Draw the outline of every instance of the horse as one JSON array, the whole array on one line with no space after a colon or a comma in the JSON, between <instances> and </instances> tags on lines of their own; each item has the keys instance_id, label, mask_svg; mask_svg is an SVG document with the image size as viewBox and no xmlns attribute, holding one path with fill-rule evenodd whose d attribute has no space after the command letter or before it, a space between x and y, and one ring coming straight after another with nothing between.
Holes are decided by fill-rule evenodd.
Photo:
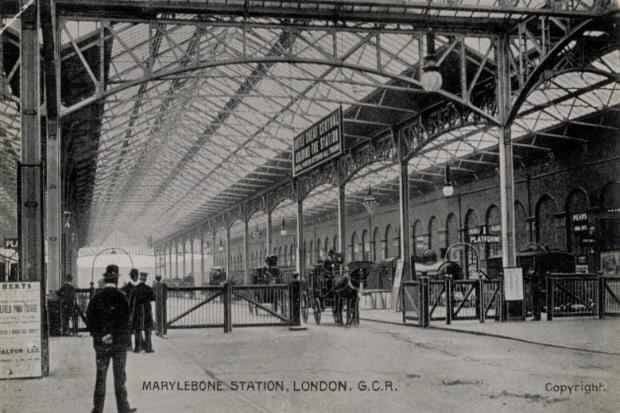
<instances>
[{"instance_id":1,"label":"horse","mask_svg":"<svg viewBox=\"0 0 620 413\"><path fill-rule=\"evenodd\" d=\"M341 275L337 275L333 280L333 287L332 292L334 296L334 306L332 308L336 324L348 327L352 325L359 326L359 290L368 277L371 263L365 262L353 262L348 265L350 271ZM345 304L347 309L346 316L346 322L343 323L342 314Z\"/></svg>"}]
</instances>

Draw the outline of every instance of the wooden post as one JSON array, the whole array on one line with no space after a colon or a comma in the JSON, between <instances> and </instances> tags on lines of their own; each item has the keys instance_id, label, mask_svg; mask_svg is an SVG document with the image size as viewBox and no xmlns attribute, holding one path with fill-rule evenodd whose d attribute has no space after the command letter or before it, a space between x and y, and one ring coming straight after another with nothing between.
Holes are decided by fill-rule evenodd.
<instances>
[{"instance_id":1,"label":"wooden post","mask_svg":"<svg viewBox=\"0 0 620 413\"><path fill-rule=\"evenodd\" d=\"M230 333L232 330L232 313L231 309L232 301L232 283L228 278L223 285L224 290L223 294L224 312L224 333Z\"/></svg>"},{"instance_id":2,"label":"wooden post","mask_svg":"<svg viewBox=\"0 0 620 413\"><path fill-rule=\"evenodd\" d=\"M448 277L445 281L446 299L446 324L450 325L452 321L453 313L453 296L454 296L452 279Z\"/></svg>"},{"instance_id":3,"label":"wooden post","mask_svg":"<svg viewBox=\"0 0 620 413\"><path fill-rule=\"evenodd\" d=\"M477 308L479 319L481 323L485 323L486 311L486 306L484 298L484 280L479 278L478 283Z\"/></svg>"},{"instance_id":4,"label":"wooden post","mask_svg":"<svg viewBox=\"0 0 620 413\"><path fill-rule=\"evenodd\" d=\"M301 326L301 280L296 279L289 282L289 298L290 318L290 322L291 326Z\"/></svg>"},{"instance_id":5,"label":"wooden post","mask_svg":"<svg viewBox=\"0 0 620 413\"><path fill-rule=\"evenodd\" d=\"M553 298L554 293L553 289L554 289L553 281L549 275L547 275L546 279L547 291L547 295L546 299L547 305L547 319L548 321L552 321L553 317L554 301L554 296Z\"/></svg>"},{"instance_id":6,"label":"wooden post","mask_svg":"<svg viewBox=\"0 0 620 413\"><path fill-rule=\"evenodd\" d=\"M162 295L162 303L163 303L161 308L162 312L162 329L161 333L163 337L167 335L167 329L168 325L167 318L167 301L168 289L167 285L163 282Z\"/></svg>"},{"instance_id":7,"label":"wooden post","mask_svg":"<svg viewBox=\"0 0 620 413\"><path fill-rule=\"evenodd\" d=\"M598 304L597 302L598 308L598 318L603 319L605 315L605 311L606 299L605 301L606 293L606 279L603 277L599 277L598 280Z\"/></svg>"}]
</instances>

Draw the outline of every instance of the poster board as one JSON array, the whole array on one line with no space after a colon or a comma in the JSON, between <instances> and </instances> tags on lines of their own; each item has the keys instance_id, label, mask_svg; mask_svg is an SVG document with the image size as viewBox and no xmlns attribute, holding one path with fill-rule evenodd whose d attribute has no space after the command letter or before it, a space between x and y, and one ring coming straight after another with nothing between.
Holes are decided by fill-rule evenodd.
<instances>
[{"instance_id":1,"label":"poster board","mask_svg":"<svg viewBox=\"0 0 620 413\"><path fill-rule=\"evenodd\" d=\"M41 309L40 282L5 282L0 284L0 379L7 379L41 377L42 373Z\"/></svg>"},{"instance_id":2,"label":"poster board","mask_svg":"<svg viewBox=\"0 0 620 413\"><path fill-rule=\"evenodd\" d=\"M404 267L404 261L401 259L397 259L392 290L392 298L391 302L393 311L400 311L400 300L399 293L402 280L403 271Z\"/></svg>"},{"instance_id":3,"label":"poster board","mask_svg":"<svg viewBox=\"0 0 620 413\"><path fill-rule=\"evenodd\" d=\"M524 299L523 286L523 271L521 267L504 267L504 293L506 301L518 301Z\"/></svg>"}]
</instances>

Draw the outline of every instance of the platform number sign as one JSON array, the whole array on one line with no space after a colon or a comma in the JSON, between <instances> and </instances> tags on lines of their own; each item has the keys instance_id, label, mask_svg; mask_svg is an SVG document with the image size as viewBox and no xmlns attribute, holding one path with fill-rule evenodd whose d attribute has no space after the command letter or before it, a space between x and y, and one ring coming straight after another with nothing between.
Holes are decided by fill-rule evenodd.
<instances>
[{"instance_id":1,"label":"platform number sign","mask_svg":"<svg viewBox=\"0 0 620 413\"><path fill-rule=\"evenodd\" d=\"M19 247L19 243L17 238L5 238L4 241L4 247L5 249L9 249L18 250Z\"/></svg>"},{"instance_id":2,"label":"platform number sign","mask_svg":"<svg viewBox=\"0 0 620 413\"><path fill-rule=\"evenodd\" d=\"M339 108L311 126L296 137L293 142L293 176L295 177L309 171L322 164L343 154L344 150L343 115L342 108Z\"/></svg>"}]
</instances>

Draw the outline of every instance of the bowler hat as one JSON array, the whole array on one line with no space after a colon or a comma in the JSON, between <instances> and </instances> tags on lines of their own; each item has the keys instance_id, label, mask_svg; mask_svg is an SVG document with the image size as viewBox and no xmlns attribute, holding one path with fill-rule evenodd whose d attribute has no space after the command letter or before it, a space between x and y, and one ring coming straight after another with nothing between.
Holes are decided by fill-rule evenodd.
<instances>
[{"instance_id":1,"label":"bowler hat","mask_svg":"<svg viewBox=\"0 0 620 413\"><path fill-rule=\"evenodd\" d=\"M111 264L106 267L106 270L103 276L105 282L115 282L118 280L119 272L119 268L117 265Z\"/></svg>"}]
</instances>

